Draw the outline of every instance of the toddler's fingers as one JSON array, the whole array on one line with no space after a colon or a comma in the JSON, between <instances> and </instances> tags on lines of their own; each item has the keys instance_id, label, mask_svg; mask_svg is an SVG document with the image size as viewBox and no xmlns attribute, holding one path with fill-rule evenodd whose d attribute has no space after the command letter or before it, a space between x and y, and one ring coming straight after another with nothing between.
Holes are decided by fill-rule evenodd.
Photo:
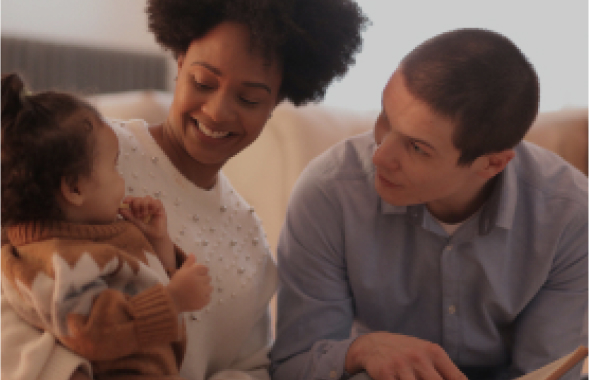
<instances>
[{"instance_id":1,"label":"toddler's fingers","mask_svg":"<svg viewBox=\"0 0 589 380\"><path fill-rule=\"evenodd\" d=\"M196 257L193 255L187 255L187 257L183 264L183 266L187 266L192 265L196 262Z\"/></svg>"},{"instance_id":2,"label":"toddler's fingers","mask_svg":"<svg viewBox=\"0 0 589 380\"><path fill-rule=\"evenodd\" d=\"M208 275L209 270L207 266L200 264L196 264L195 269L195 273L199 275Z\"/></svg>"}]
</instances>

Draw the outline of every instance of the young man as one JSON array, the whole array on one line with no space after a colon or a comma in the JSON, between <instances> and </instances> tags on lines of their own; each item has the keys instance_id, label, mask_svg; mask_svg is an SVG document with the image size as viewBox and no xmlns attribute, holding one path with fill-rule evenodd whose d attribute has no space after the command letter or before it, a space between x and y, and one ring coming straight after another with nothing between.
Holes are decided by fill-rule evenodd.
<instances>
[{"instance_id":1,"label":"young man","mask_svg":"<svg viewBox=\"0 0 589 380\"><path fill-rule=\"evenodd\" d=\"M586 344L587 276L587 177L552 153L522 141L538 112L539 86L535 70L512 42L497 33L475 29L464 29L441 34L421 44L404 58L383 91L382 111L372 133L354 137L332 148L309 165L295 188L278 248L278 264L282 283L278 299L277 339L271 355L274 380L339 379L365 370L375 380L403 379L502 379L522 375L574 350L580 344Z\"/></svg>"}]
</instances>

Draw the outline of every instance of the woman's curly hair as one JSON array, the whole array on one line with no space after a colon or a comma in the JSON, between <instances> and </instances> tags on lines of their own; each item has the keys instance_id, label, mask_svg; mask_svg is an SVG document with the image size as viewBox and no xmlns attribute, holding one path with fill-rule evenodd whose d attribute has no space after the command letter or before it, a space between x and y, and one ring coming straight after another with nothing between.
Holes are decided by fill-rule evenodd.
<instances>
[{"instance_id":1,"label":"woman's curly hair","mask_svg":"<svg viewBox=\"0 0 589 380\"><path fill-rule=\"evenodd\" d=\"M351 0L149 0L147 7L149 26L159 44L166 49L171 50L176 58L185 53L193 40L203 37L207 32L222 22L227 21L243 23L249 27L253 44L262 51L265 56L277 59L283 64L283 74L280 95L297 106L310 101L320 101L324 96L327 88L333 79L343 77L349 66L355 62L354 56L361 48L362 42L361 33L369 22L357 4Z\"/></svg>"},{"instance_id":2,"label":"woman's curly hair","mask_svg":"<svg viewBox=\"0 0 589 380\"><path fill-rule=\"evenodd\" d=\"M92 120L99 117L97 111L87 103L69 94L49 91L29 95L21 78L16 74L4 74L1 80L1 219L3 227L23 222L57 220L63 219L63 214L56 199L57 192L60 188L62 177L75 182L80 176L90 175L92 167L94 140L92 136Z\"/></svg>"}]
</instances>

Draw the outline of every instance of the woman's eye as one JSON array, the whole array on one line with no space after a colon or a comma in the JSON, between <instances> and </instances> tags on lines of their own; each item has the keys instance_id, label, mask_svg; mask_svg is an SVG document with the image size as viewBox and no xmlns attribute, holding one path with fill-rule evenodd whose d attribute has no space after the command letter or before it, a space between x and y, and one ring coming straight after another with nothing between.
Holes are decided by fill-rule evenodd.
<instances>
[{"instance_id":1,"label":"woman's eye","mask_svg":"<svg viewBox=\"0 0 589 380\"><path fill-rule=\"evenodd\" d=\"M252 106L256 105L260 103L259 101L250 100L246 98L242 97L240 97L240 99L244 104Z\"/></svg>"}]
</instances>

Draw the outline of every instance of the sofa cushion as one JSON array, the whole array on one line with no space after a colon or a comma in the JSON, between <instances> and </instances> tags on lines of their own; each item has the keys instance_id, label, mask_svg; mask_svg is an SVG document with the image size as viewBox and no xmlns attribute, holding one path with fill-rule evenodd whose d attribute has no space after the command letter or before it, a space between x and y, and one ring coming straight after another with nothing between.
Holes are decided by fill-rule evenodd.
<instances>
[{"instance_id":1,"label":"sofa cushion","mask_svg":"<svg viewBox=\"0 0 589 380\"><path fill-rule=\"evenodd\" d=\"M526 136L525 139L554 152L558 154L580 170L586 175L588 174L588 108L573 108L556 111L541 113Z\"/></svg>"},{"instance_id":2,"label":"sofa cushion","mask_svg":"<svg viewBox=\"0 0 589 380\"><path fill-rule=\"evenodd\" d=\"M291 190L296 180L308 162L332 145L346 138L370 130L373 126L379 111L361 112L312 104L297 108L288 103L281 103L275 110L259 138L249 147L230 160L223 170L239 193L255 208L266 230L270 246L275 250ZM541 113L526 137L526 139L557 153L587 174L587 108ZM172 94L158 91L134 91L124 93L93 96L89 100L107 117L125 119L141 118L152 124L159 123L165 120L172 101Z\"/></svg>"}]
</instances>

